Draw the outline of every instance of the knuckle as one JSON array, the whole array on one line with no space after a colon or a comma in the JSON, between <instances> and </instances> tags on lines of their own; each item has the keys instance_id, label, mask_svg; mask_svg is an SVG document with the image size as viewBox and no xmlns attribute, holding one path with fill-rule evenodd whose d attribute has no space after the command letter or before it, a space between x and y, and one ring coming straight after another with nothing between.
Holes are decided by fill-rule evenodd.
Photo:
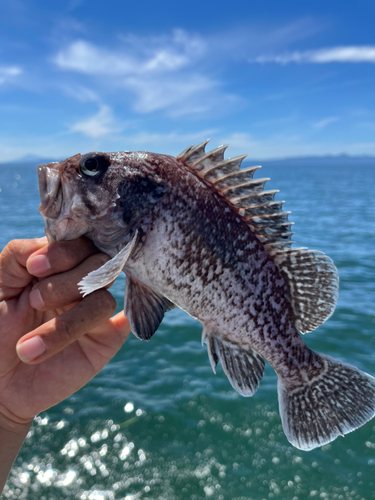
<instances>
[{"instance_id":1,"label":"knuckle","mask_svg":"<svg viewBox=\"0 0 375 500\"><path fill-rule=\"evenodd\" d=\"M97 302L101 305L102 309L105 310L110 311L112 315L116 309L117 306L115 298L113 297L111 293L106 290L102 289L95 292L96 297L95 297Z\"/></svg>"},{"instance_id":2,"label":"knuckle","mask_svg":"<svg viewBox=\"0 0 375 500\"><path fill-rule=\"evenodd\" d=\"M67 343L71 342L71 340L75 338L75 328L73 322L65 318L59 317L58 320L58 331L60 339L63 343Z\"/></svg>"},{"instance_id":3,"label":"knuckle","mask_svg":"<svg viewBox=\"0 0 375 500\"><path fill-rule=\"evenodd\" d=\"M18 248L19 248L21 241L22 240L16 239L15 239L11 241L5 246L4 251L8 251L10 253L15 253Z\"/></svg>"},{"instance_id":4,"label":"knuckle","mask_svg":"<svg viewBox=\"0 0 375 500\"><path fill-rule=\"evenodd\" d=\"M53 282L45 280L45 281L40 282L37 287L41 296L42 299L45 307L49 308L55 306L58 301L58 297L56 297L56 291L54 287Z\"/></svg>"},{"instance_id":5,"label":"knuckle","mask_svg":"<svg viewBox=\"0 0 375 500\"><path fill-rule=\"evenodd\" d=\"M51 244L49 250L49 255L51 259L56 265L57 267L65 269L76 265L95 251L97 251L91 242L85 238L81 238L76 240L57 242Z\"/></svg>"}]
</instances>

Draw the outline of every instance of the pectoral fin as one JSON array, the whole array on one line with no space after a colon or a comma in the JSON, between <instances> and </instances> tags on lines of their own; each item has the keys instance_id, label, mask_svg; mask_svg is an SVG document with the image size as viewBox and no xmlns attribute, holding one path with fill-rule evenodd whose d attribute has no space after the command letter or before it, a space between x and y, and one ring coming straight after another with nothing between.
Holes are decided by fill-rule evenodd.
<instances>
[{"instance_id":1,"label":"pectoral fin","mask_svg":"<svg viewBox=\"0 0 375 500\"><path fill-rule=\"evenodd\" d=\"M127 276L126 281L124 308L125 315L129 321L132 333L141 340L149 340L158 328L164 316L164 313L174 308L174 304L162 295L150 288L131 276Z\"/></svg>"},{"instance_id":2,"label":"pectoral fin","mask_svg":"<svg viewBox=\"0 0 375 500\"><path fill-rule=\"evenodd\" d=\"M121 272L130 256L137 241L138 231L136 231L132 240L114 257L98 269L89 273L86 277L82 279L78 285L80 291L84 297L89 294L98 289L103 288L113 282Z\"/></svg>"}]
</instances>

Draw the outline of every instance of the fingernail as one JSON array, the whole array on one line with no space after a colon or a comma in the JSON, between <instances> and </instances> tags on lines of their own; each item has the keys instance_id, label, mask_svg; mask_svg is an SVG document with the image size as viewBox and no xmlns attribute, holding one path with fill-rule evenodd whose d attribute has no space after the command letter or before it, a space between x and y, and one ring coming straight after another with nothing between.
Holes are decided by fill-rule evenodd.
<instances>
[{"instance_id":1,"label":"fingernail","mask_svg":"<svg viewBox=\"0 0 375 500\"><path fill-rule=\"evenodd\" d=\"M42 354L46 351L46 346L43 341L41 337L35 336L19 344L16 348L17 354L21 361L26 362L32 361Z\"/></svg>"},{"instance_id":2,"label":"fingernail","mask_svg":"<svg viewBox=\"0 0 375 500\"><path fill-rule=\"evenodd\" d=\"M29 294L29 300L30 304L33 308L38 310L44 308L45 306L44 302L39 289L35 288L34 290L33 288Z\"/></svg>"},{"instance_id":3,"label":"fingernail","mask_svg":"<svg viewBox=\"0 0 375 500\"><path fill-rule=\"evenodd\" d=\"M30 274L38 276L38 275L42 275L46 273L51 267L50 263L46 255L37 255L27 262L27 268Z\"/></svg>"},{"instance_id":4,"label":"fingernail","mask_svg":"<svg viewBox=\"0 0 375 500\"><path fill-rule=\"evenodd\" d=\"M38 242L43 243L47 243L48 241L46 236L44 236L42 237L37 239Z\"/></svg>"}]
</instances>

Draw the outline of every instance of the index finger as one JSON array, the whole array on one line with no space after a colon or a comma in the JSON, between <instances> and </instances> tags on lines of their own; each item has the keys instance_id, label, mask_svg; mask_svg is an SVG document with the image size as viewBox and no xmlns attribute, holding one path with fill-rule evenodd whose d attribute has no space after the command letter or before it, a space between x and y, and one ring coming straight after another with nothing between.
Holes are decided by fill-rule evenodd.
<instances>
[{"instance_id":1,"label":"index finger","mask_svg":"<svg viewBox=\"0 0 375 500\"><path fill-rule=\"evenodd\" d=\"M22 361L32 363L38 363L46 359L61 351L80 338L109 319L116 309L116 302L113 296L106 290L101 289L96 291L89 295L79 302L72 308L62 314L38 327L21 338L17 345L17 351L18 355ZM104 354L105 349L105 345L101 344L97 349Z\"/></svg>"},{"instance_id":2,"label":"index finger","mask_svg":"<svg viewBox=\"0 0 375 500\"><path fill-rule=\"evenodd\" d=\"M30 255L46 246L47 242L46 238L13 240L4 248L0 255L0 300L8 299L18 295L22 292L23 288L29 284L33 278L26 268L26 263Z\"/></svg>"},{"instance_id":3,"label":"index finger","mask_svg":"<svg viewBox=\"0 0 375 500\"><path fill-rule=\"evenodd\" d=\"M75 240L55 242L43 247L31 255L26 262L27 269L30 274L37 277L47 277L67 271L74 268L90 256L99 252L92 242L86 238L82 237Z\"/></svg>"}]
</instances>

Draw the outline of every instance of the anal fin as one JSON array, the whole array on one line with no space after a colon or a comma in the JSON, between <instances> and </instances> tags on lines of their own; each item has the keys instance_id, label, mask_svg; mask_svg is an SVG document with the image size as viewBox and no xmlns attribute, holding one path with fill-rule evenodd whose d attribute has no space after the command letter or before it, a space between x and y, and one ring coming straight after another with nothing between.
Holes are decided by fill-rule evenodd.
<instances>
[{"instance_id":1,"label":"anal fin","mask_svg":"<svg viewBox=\"0 0 375 500\"><path fill-rule=\"evenodd\" d=\"M207 332L204 326L203 328L202 335L202 347L206 341L207 347L207 351L211 367L214 373L215 375L216 373L216 367L219 361L219 359L216 353L216 350L213 339L213 335L207 333Z\"/></svg>"},{"instance_id":2,"label":"anal fin","mask_svg":"<svg viewBox=\"0 0 375 500\"><path fill-rule=\"evenodd\" d=\"M126 283L124 305L124 311L125 315L129 321L132 333L141 340L149 341L159 326L164 316L164 313L174 308L174 304L162 295L142 283L132 276L127 276Z\"/></svg>"},{"instance_id":3,"label":"anal fin","mask_svg":"<svg viewBox=\"0 0 375 500\"><path fill-rule=\"evenodd\" d=\"M206 340L209 359L214 373L216 373L216 365L219 361L233 388L241 395L247 397L254 395L264 374L265 363L262 357L249 347L244 348L221 338L215 334L209 334L204 330L202 339Z\"/></svg>"}]
</instances>

